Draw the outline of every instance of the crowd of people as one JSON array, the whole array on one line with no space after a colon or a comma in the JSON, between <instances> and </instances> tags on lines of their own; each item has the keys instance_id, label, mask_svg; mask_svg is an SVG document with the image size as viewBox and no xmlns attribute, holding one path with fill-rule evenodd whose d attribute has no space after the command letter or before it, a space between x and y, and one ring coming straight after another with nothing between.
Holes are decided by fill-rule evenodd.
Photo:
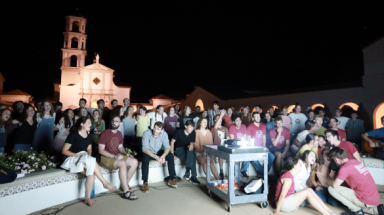
<instances>
[{"instance_id":1,"label":"crowd of people","mask_svg":"<svg viewBox=\"0 0 384 215\"><path fill-rule=\"evenodd\" d=\"M279 111L272 107L264 114L259 104L254 107L254 112L247 106L236 112L235 107L221 108L218 102L213 102L211 110L203 110L198 106L193 109L185 105L182 112L178 103L168 108L166 113L162 105L157 106L155 111L151 112L145 106L137 104L136 109L130 105L128 97L122 101L124 105L119 105L117 99L111 102L112 110L105 106L105 102L101 99L97 101L98 108L87 108L87 100L80 99L78 109L69 109L62 111L62 104L58 102L54 104L47 100L35 102L35 107L20 101L14 103L12 110L0 105L0 153L22 150L35 150L55 154L62 162L62 168L77 172L83 172L86 176L86 204L93 205L90 198L95 175L107 190L117 189L105 180L99 166L109 169L119 169L119 176L125 200L138 200L129 183L137 168L138 162L142 161L143 192L149 193L149 161L154 160L161 164L166 161L170 178L168 185L177 189L177 182L174 161L178 159L186 161L186 171L183 178L195 185L200 185L197 175L196 161L201 165L205 174L209 174L213 180L224 180L223 160L218 158L219 170L214 163L215 157L210 157L210 171L207 171L207 156L202 145L221 145L225 139L248 140L249 145L263 147L268 154L268 173L273 165L273 173L270 177L277 183L275 196L276 206L275 215L281 212L290 212L309 204L323 214L334 214L326 204L337 206L343 204L351 210L342 214L362 214L367 213L384 215L384 206L379 204L380 199L378 190L372 177L362 162L358 148L362 149L365 140L373 150L373 156L384 160L384 145L370 138L384 139L384 127L365 133L363 121L357 118L357 112L353 112L350 118L342 115L342 110L336 108L334 116L326 116L323 109L313 111L309 105L303 113L301 107L298 103L291 114L285 105ZM258 175L264 178L264 167L258 160L242 163L241 176L248 179L249 163L253 164ZM127 147L138 153L134 156L126 152ZM381 120L384 126L384 115Z\"/></svg>"}]
</instances>

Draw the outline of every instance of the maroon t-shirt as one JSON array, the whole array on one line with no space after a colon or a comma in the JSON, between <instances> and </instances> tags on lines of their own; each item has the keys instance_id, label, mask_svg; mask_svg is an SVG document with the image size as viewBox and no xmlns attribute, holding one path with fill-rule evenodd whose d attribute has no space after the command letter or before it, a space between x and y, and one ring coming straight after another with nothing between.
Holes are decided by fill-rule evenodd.
<instances>
[{"instance_id":1,"label":"maroon t-shirt","mask_svg":"<svg viewBox=\"0 0 384 215\"><path fill-rule=\"evenodd\" d=\"M280 149L285 147L286 145L286 140L290 140L290 131L286 130L288 129L283 128L283 131L281 133L280 138L277 145L275 146L272 144L270 144L270 148L274 148L273 147ZM275 128L269 131L271 141L277 137L277 128Z\"/></svg>"},{"instance_id":2,"label":"maroon t-shirt","mask_svg":"<svg viewBox=\"0 0 384 215\"><path fill-rule=\"evenodd\" d=\"M338 147L345 149L348 155L348 159L356 159L353 156L354 153L358 151L357 150L355 146L350 142L346 141L340 141L340 143Z\"/></svg>"},{"instance_id":3,"label":"maroon t-shirt","mask_svg":"<svg viewBox=\"0 0 384 215\"><path fill-rule=\"evenodd\" d=\"M292 181L291 187L289 189L285 197L286 198L294 193L294 187L295 189L294 181L294 177L290 171L286 171L279 179L276 188L275 199L275 203L276 201L277 203L280 196L282 190L283 184L282 185L282 180L286 178L290 178Z\"/></svg>"},{"instance_id":4,"label":"maroon t-shirt","mask_svg":"<svg viewBox=\"0 0 384 215\"><path fill-rule=\"evenodd\" d=\"M367 205L378 206L380 199L378 189L371 175L364 165L358 161L353 159L348 161L343 165L342 165L340 169L337 177L339 180L346 181L347 183L355 193L356 197L363 203Z\"/></svg>"},{"instance_id":5,"label":"maroon t-shirt","mask_svg":"<svg viewBox=\"0 0 384 215\"><path fill-rule=\"evenodd\" d=\"M238 139L239 140L243 138L245 139L245 135L247 135L247 130L245 125L243 124L242 123L239 129L237 129L235 125L232 125L229 130L229 134L232 135L234 135L234 139Z\"/></svg>"},{"instance_id":6,"label":"maroon t-shirt","mask_svg":"<svg viewBox=\"0 0 384 215\"><path fill-rule=\"evenodd\" d=\"M119 153L118 148L120 144L123 144L123 140L122 135L120 131L118 131L115 133L113 133L111 129L107 129L100 134L98 142L100 144L105 145L105 150L110 153L116 155L120 154Z\"/></svg>"},{"instance_id":7,"label":"maroon t-shirt","mask_svg":"<svg viewBox=\"0 0 384 215\"><path fill-rule=\"evenodd\" d=\"M254 123L253 123L248 126L247 131L248 135L253 139L254 139L254 146L263 146L263 136L266 135L266 126L264 124L260 123L258 128Z\"/></svg>"},{"instance_id":8,"label":"maroon t-shirt","mask_svg":"<svg viewBox=\"0 0 384 215\"><path fill-rule=\"evenodd\" d=\"M174 134L177 129L177 124L178 118L176 115L172 117L170 116L168 116L164 118L164 131L169 135L167 136L171 139L172 138Z\"/></svg>"}]
</instances>

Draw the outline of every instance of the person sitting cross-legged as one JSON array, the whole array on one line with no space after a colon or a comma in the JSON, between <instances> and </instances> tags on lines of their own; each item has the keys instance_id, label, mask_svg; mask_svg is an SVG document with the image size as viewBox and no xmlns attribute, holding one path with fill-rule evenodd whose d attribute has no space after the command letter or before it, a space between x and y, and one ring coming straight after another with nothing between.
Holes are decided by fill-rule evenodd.
<instances>
[{"instance_id":1,"label":"person sitting cross-legged","mask_svg":"<svg viewBox=\"0 0 384 215\"><path fill-rule=\"evenodd\" d=\"M194 145L196 137L196 133L194 130L194 124L192 120L187 120L184 125L185 129L178 129L173 136L171 142L171 153L174 154L174 159L178 158L186 161L186 170L185 174L183 178L190 181L193 185L200 185L200 182L196 179L197 174L196 169L196 156L194 148ZM189 176L191 171L192 177Z\"/></svg>"},{"instance_id":2,"label":"person sitting cross-legged","mask_svg":"<svg viewBox=\"0 0 384 215\"><path fill-rule=\"evenodd\" d=\"M99 153L102 155L101 158L100 165L108 169L119 169L119 177L124 194L123 198L130 200L135 200L139 199L133 194L133 189L128 186L130 180L134 174L136 169L138 165L138 161L131 155L127 154L123 146L123 142L122 133L118 129L120 125L121 121L119 116L113 116L111 123L111 128L104 131L100 134L98 142ZM127 167L130 169L127 172Z\"/></svg>"},{"instance_id":3,"label":"person sitting cross-legged","mask_svg":"<svg viewBox=\"0 0 384 215\"><path fill-rule=\"evenodd\" d=\"M354 159L350 159L346 150L340 147L335 147L330 151L329 155L340 168L337 176L332 185L328 189L330 194L350 209L352 212L343 212L342 215L364 215L364 213L384 215L384 208L383 203L379 205L380 201L380 196L376 185L370 173L360 161ZM350 187L350 188L340 186L345 180Z\"/></svg>"},{"instance_id":4,"label":"person sitting cross-legged","mask_svg":"<svg viewBox=\"0 0 384 215\"><path fill-rule=\"evenodd\" d=\"M143 155L142 168L143 192L149 193L148 179L149 167L149 163L151 159L156 160L160 164L164 164L167 160L167 166L171 181L167 184L173 188L177 188L176 173L175 174L174 158L170 150L170 146L168 137L167 133L163 131L164 125L163 123L159 121L155 123L153 130L147 130L143 133L142 146ZM164 146L164 150L160 149Z\"/></svg>"}]
</instances>

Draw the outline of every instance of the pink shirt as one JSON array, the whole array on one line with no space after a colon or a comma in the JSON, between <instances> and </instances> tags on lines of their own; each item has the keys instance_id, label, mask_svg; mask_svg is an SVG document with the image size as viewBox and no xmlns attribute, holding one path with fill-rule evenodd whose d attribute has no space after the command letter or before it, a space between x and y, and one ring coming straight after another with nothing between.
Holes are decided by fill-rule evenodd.
<instances>
[{"instance_id":1,"label":"pink shirt","mask_svg":"<svg viewBox=\"0 0 384 215\"><path fill-rule=\"evenodd\" d=\"M254 123L253 123L249 125L247 129L247 133L253 140L254 138L254 146L263 146L263 136L267 135L266 134L266 127L264 124L260 123L258 128Z\"/></svg>"},{"instance_id":2,"label":"pink shirt","mask_svg":"<svg viewBox=\"0 0 384 215\"><path fill-rule=\"evenodd\" d=\"M282 115L281 117L283 121L283 127L285 127L289 130L291 126L291 118L288 116L286 116Z\"/></svg>"},{"instance_id":3,"label":"pink shirt","mask_svg":"<svg viewBox=\"0 0 384 215\"><path fill-rule=\"evenodd\" d=\"M356 159L353 156L354 153L358 151L357 150L355 146L350 142L346 141L341 141L338 147L345 149L348 155L348 159L353 160L351 159Z\"/></svg>"},{"instance_id":4,"label":"pink shirt","mask_svg":"<svg viewBox=\"0 0 384 215\"><path fill-rule=\"evenodd\" d=\"M341 141L343 141L343 139L347 140L347 138L346 131L342 129L339 129L338 127L337 131L339 135ZM329 130L334 130L330 128L329 128Z\"/></svg>"},{"instance_id":5,"label":"pink shirt","mask_svg":"<svg viewBox=\"0 0 384 215\"><path fill-rule=\"evenodd\" d=\"M367 205L375 206L379 206L380 198L379 193L376 185L371 175L368 171L363 164L356 160L348 160L345 164L341 166L337 177L339 180L346 181L347 183L355 193L356 197L362 202Z\"/></svg>"},{"instance_id":6,"label":"pink shirt","mask_svg":"<svg viewBox=\"0 0 384 215\"><path fill-rule=\"evenodd\" d=\"M280 138L277 145L275 147L272 143L270 146L270 148L274 148L273 147L280 149L285 147L286 145L286 140L290 140L290 133L287 129L283 128L283 131L281 133ZM275 128L269 131L271 141L277 137L277 128Z\"/></svg>"},{"instance_id":7,"label":"pink shirt","mask_svg":"<svg viewBox=\"0 0 384 215\"><path fill-rule=\"evenodd\" d=\"M275 202L278 202L281 192L283 186L282 181L282 180L286 178L290 178L292 181L291 187L290 188L287 193L285 197L286 198L294 193L294 177L291 173L290 171L287 171L279 178L278 183L276 187L275 200Z\"/></svg>"},{"instance_id":8,"label":"pink shirt","mask_svg":"<svg viewBox=\"0 0 384 215\"><path fill-rule=\"evenodd\" d=\"M231 129L229 128L234 124L231 118L232 117L230 117L226 115L224 115L222 119L224 121L224 125L227 129Z\"/></svg>"},{"instance_id":9,"label":"pink shirt","mask_svg":"<svg viewBox=\"0 0 384 215\"><path fill-rule=\"evenodd\" d=\"M247 135L247 129L245 125L243 124L242 123L239 129L237 129L235 125L232 125L229 130L229 134L232 135L234 135L234 139L240 139L244 137L245 139L244 135Z\"/></svg>"}]
</instances>

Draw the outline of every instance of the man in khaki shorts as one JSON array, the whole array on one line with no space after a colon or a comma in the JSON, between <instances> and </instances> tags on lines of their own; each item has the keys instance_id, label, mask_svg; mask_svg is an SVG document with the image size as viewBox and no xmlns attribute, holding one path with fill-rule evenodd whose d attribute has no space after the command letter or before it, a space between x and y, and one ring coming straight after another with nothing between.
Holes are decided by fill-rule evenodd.
<instances>
[{"instance_id":1,"label":"man in khaki shorts","mask_svg":"<svg viewBox=\"0 0 384 215\"><path fill-rule=\"evenodd\" d=\"M133 193L133 189L128 187L129 182L136 170L138 165L138 161L132 156L126 153L123 146L123 142L122 133L117 130L121 124L121 120L119 116L113 116L111 122L111 128L106 130L101 133L98 141L99 145L99 152L102 156L101 157L100 166L112 170L119 169L119 177L121 184L121 186L124 192L123 198L130 200L137 200L137 197ZM127 172L127 167L130 169Z\"/></svg>"}]
</instances>

